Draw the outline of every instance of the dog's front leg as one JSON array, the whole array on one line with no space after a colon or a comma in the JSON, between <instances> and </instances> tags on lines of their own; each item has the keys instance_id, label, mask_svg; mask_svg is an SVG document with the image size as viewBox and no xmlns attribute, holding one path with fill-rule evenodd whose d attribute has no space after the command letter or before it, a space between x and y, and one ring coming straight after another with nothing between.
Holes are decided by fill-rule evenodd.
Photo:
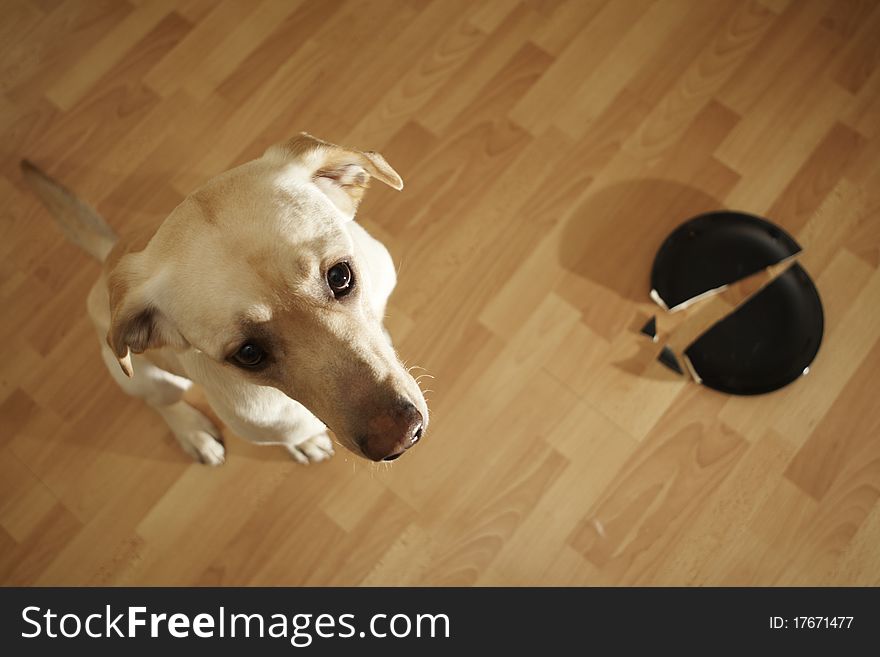
<instances>
[{"instance_id":1,"label":"dog's front leg","mask_svg":"<svg viewBox=\"0 0 880 657\"><path fill-rule=\"evenodd\" d=\"M206 416L183 400L184 393L193 384L189 380L161 369L146 359L139 356L133 356L133 362L137 375L129 379L122 373L114 355L106 345L102 345L102 356L112 377L127 394L143 400L160 414L185 452L195 459L207 465L219 465L225 462L225 449L219 437L221 433Z\"/></svg>"},{"instance_id":2,"label":"dog's front leg","mask_svg":"<svg viewBox=\"0 0 880 657\"><path fill-rule=\"evenodd\" d=\"M295 461L304 465L325 461L334 455L333 444L326 427L320 420L297 403L293 402L279 409L279 416L274 425L270 439L283 445Z\"/></svg>"},{"instance_id":3,"label":"dog's front leg","mask_svg":"<svg viewBox=\"0 0 880 657\"><path fill-rule=\"evenodd\" d=\"M215 366L204 358L194 357L187 360L187 369L202 388L211 407L217 415L236 435L258 444L282 444L296 461L303 464L325 461L334 454L333 445L326 426L303 406L274 388L242 382L224 383L215 373Z\"/></svg>"},{"instance_id":4,"label":"dog's front leg","mask_svg":"<svg viewBox=\"0 0 880 657\"><path fill-rule=\"evenodd\" d=\"M133 355L132 360L135 375L129 379L122 371L116 357L103 339L106 335L110 324L107 291L103 281L99 281L91 290L88 299L88 309L101 343L101 354L109 372L120 388L128 394L144 401L160 414L185 452L200 462L210 465L221 465L225 460L225 448L220 439L220 432L206 416L183 400L184 393L193 384L189 379L165 370L140 355Z\"/></svg>"},{"instance_id":5,"label":"dog's front leg","mask_svg":"<svg viewBox=\"0 0 880 657\"><path fill-rule=\"evenodd\" d=\"M305 465L311 463L324 461L330 458L334 453L332 441L325 427L322 431L304 440L285 442L284 445L293 458L298 462Z\"/></svg>"}]
</instances>

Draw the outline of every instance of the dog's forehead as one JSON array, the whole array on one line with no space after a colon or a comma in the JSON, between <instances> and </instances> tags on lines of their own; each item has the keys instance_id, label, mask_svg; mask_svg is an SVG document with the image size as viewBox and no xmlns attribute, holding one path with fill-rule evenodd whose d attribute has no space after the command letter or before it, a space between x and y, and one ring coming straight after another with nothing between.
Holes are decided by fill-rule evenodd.
<instances>
[{"instance_id":1,"label":"dog's forehead","mask_svg":"<svg viewBox=\"0 0 880 657\"><path fill-rule=\"evenodd\" d=\"M257 159L213 178L189 195L180 208L184 212L198 215L204 223L231 232L258 226L265 231L276 227L308 239L327 231L330 226L344 224L346 219L314 183L301 175L299 167L280 167Z\"/></svg>"},{"instance_id":2,"label":"dog's forehead","mask_svg":"<svg viewBox=\"0 0 880 657\"><path fill-rule=\"evenodd\" d=\"M211 267L211 257L223 253L231 260L244 259L265 268L277 261L286 268L296 260L303 261L301 268L311 260L332 257L338 252L349 251L352 246L346 219L315 184L302 180L288 168L274 166L257 160L215 177L187 197L170 215L159 231L166 243L162 250L188 259L195 253L207 255L207 259L197 258Z\"/></svg>"}]
</instances>

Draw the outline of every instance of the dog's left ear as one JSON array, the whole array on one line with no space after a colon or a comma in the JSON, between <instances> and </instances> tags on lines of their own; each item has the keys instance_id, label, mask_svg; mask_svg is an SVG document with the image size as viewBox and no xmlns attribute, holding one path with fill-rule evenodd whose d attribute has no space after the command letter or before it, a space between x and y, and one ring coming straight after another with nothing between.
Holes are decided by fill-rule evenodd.
<instances>
[{"instance_id":1,"label":"dog's left ear","mask_svg":"<svg viewBox=\"0 0 880 657\"><path fill-rule=\"evenodd\" d=\"M127 377L133 377L132 355L166 346L183 347L187 345L186 341L166 315L160 310L147 289L150 278L150 269L145 266L146 258L142 252L123 255L116 263L111 262L105 263L111 317L106 341Z\"/></svg>"},{"instance_id":2,"label":"dog's left ear","mask_svg":"<svg viewBox=\"0 0 880 657\"><path fill-rule=\"evenodd\" d=\"M292 139L269 148L264 157L281 159L285 162L301 166L305 175L348 217L352 218L372 176L397 190L403 189L403 180L379 153L346 148L321 140L304 132Z\"/></svg>"}]
</instances>

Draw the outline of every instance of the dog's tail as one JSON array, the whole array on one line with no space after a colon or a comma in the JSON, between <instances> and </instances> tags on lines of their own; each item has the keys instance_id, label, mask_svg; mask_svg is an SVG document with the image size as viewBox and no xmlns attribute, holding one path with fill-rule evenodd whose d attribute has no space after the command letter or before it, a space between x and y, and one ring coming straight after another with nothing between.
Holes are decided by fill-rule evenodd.
<instances>
[{"instance_id":1,"label":"dog's tail","mask_svg":"<svg viewBox=\"0 0 880 657\"><path fill-rule=\"evenodd\" d=\"M103 262L117 240L115 233L101 216L62 185L47 175L29 161L23 160L20 165L25 179L56 220L61 229L69 239L94 257Z\"/></svg>"}]
</instances>

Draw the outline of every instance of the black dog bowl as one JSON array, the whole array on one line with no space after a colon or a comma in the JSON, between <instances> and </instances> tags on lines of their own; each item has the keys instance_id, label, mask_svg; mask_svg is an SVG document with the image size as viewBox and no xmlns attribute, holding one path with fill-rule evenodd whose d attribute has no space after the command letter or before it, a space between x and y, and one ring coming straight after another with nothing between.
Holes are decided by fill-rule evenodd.
<instances>
[{"instance_id":1,"label":"black dog bowl","mask_svg":"<svg viewBox=\"0 0 880 657\"><path fill-rule=\"evenodd\" d=\"M795 264L692 343L685 351L702 383L711 388L731 394L752 395L774 391L792 382L807 372L819 349L824 331L824 316L818 291L806 271L799 264ZM800 248L796 241L782 229L764 219L743 213L725 211L701 215L682 224L662 244L656 256L651 275L652 297L668 309L672 309L714 289L736 282L798 253Z\"/></svg>"}]
</instances>

